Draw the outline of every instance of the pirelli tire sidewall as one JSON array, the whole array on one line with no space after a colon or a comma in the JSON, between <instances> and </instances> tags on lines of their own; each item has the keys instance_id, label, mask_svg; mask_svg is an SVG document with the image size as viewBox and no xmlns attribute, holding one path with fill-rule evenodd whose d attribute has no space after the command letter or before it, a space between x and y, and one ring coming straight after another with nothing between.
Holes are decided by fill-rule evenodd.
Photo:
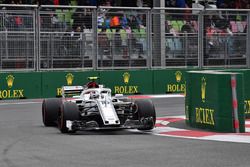
<instances>
[{"instance_id":1,"label":"pirelli tire sidewall","mask_svg":"<svg viewBox=\"0 0 250 167\"><path fill-rule=\"evenodd\" d=\"M156 114L154 105L151 100L147 99L137 99L139 100L135 100L134 102L137 107L137 110L135 114L135 118L136 116L138 120L140 120L144 118L148 118L152 117L153 118L152 122L148 125L146 125L142 128L138 128L138 130L150 130L154 128L155 126L156 118Z\"/></svg>"},{"instance_id":2,"label":"pirelli tire sidewall","mask_svg":"<svg viewBox=\"0 0 250 167\"><path fill-rule=\"evenodd\" d=\"M62 105L61 99L56 98L53 98L49 99L44 99L42 103L42 114L43 122L45 126L56 126L58 118L58 112L59 114L61 103Z\"/></svg>"},{"instance_id":3,"label":"pirelli tire sidewall","mask_svg":"<svg viewBox=\"0 0 250 167\"><path fill-rule=\"evenodd\" d=\"M67 128L66 123L67 120L72 121L78 120L80 119L78 107L76 104L72 102L67 102L67 101L63 103L62 102L60 113L58 126L61 132L64 133L72 133L76 132L74 130L70 130Z\"/></svg>"}]
</instances>

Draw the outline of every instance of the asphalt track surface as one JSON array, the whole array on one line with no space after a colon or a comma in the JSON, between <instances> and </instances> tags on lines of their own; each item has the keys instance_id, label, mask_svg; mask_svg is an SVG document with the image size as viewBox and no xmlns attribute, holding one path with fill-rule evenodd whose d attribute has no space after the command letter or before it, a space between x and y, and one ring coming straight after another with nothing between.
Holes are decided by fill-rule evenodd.
<instances>
[{"instance_id":1,"label":"asphalt track surface","mask_svg":"<svg viewBox=\"0 0 250 167\"><path fill-rule=\"evenodd\" d=\"M104 131L80 132L73 135L61 134L57 128L43 126L41 116L41 100L24 100L20 101L0 101L0 167L236 167L250 167L250 144L187 139L153 135L149 133L144 133L137 131L124 130L120 131ZM184 97L174 97L176 98L153 99L156 109L157 117L180 115L184 114Z\"/></svg>"}]
</instances>

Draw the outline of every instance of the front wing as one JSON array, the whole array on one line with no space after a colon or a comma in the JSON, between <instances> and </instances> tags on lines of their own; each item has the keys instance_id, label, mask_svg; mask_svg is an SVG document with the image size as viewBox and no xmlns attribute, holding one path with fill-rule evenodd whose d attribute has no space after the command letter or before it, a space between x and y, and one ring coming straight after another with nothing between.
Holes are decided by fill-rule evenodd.
<instances>
[{"instance_id":1,"label":"front wing","mask_svg":"<svg viewBox=\"0 0 250 167\"><path fill-rule=\"evenodd\" d=\"M71 121L67 120L66 122L66 126L69 130L70 131L76 131L93 130L100 130L125 129L138 129L143 128L146 126L151 126L151 125L153 118L154 117L151 117L147 118L139 120L126 120L124 124L120 125L99 126L97 122L96 121L92 121L86 122L75 120L76 121Z\"/></svg>"}]
</instances>

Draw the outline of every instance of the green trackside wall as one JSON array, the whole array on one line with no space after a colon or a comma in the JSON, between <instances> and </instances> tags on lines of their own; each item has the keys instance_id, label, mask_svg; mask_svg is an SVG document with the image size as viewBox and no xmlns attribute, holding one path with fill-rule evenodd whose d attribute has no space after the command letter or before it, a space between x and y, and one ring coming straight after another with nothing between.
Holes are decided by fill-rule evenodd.
<instances>
[{"instance_id":1,"label":"green trackside wall","mask_svg":"<svg viewBox=\"0 0 250 167\"><path fill-rule=\"evenodd\" d=\"M41 73L39 72L30 72L28 73L0 73L0 99L11 99L30 98L37 98L41 97L42 90L41 79Z\"/></svg>"},{"instance_id":2,"label":"green trackside wall","mask_svg":"<svg viewBox=\"0 0 250 167\"><path fill-rule=\"evenodd\" d=\"M165 70L125 70L103 71L68 71L46 72L26 72L20 73L16 72L10 73L0 73L0 99L7 99L30 98L41 98L56 97L61 95L61 87L64 85L83 85L88 82L87 77L92 76L96 76L100 77L99 82L112 89L113 94L154 94L177 93L185 93L185 77L186 71L179 69L167 69Z\"/></svg>"},{"instance_id":3,"label":"green trackside wall","mask_svg":"<svg viewBox=\"0 0 250 167\"><path fill-rule=\"evenodd\" d=\"M118 94L154 94L177 93L185 93L185 77L186 71L177 69L167 70L140 70L118 71L100 71L99 75L101 83L107 87L111 88L113 93Z\"/></svg>"},{"instance_id":4,"label":"green trackside wall","mask_svg":"<svg viewBox=\"0 0 250 167\"><path fill-rule=\"evenodd\" d=\"M186 123L193 127L198 128L207 129L219 132L235 132L234 122L233 115L232 99L231 76L232 73L220 72L215 72L198 71L194 72L187 72L185 105ZM237 72L236 76L237 80L237 86L238 114L240 126L240 132L245 132L245 125L244 102L244 81L243 74Z\"/></svg>"},{"instance_id":5,"label":"green trackside wall","mask_svg":"<svg viewBox=\"0 0 250 167\"><path fill-rule=\"evenodd\" d=\"M100 80L101 84L104 84L106 88L107 87L111 88L113 93L116 94L152 94L153 92L153 71L145 70L138 70L132 71L134 70L130 71L100 71Z\"/></svg>"},{"instance_id":6,"label":"green trackside wall","mask_svg":"<svg viewBox=\"0 0 250 167\"><path fill-rule=\"evenodd\" d=\"M40 97L45 98L52 97L56 97L61 96L61 90L62 86L67 86L80 85L82 86L88 82L87 77L92 76L99 76L99 72L95 71L85 71L83 72L43 72L41 76L41 82L42 92Z\"/></svg>"},{"instance_id":7,"label":"green trackside wall","mask_svg":"<svg viewBox=\"0 0 250 167\"><path fill-rule=\"evenodd\" d=\"M153 72L153 89L155 94L170 93L185 93L185 86L186 78L185 80L186 71L184 70L156 70L154 71Z\"/></svg>"},{"instance_id":8,"label":"green trackside wall","mask_svg":"<svg viewBox=\"0 0 250 167\"><path fill-rule=\"evenodd\" d=\"M21 73L17 72L10 72L0 73L0 99L35 98L44 98L60 96L61 88L64 85L84 85L87 81L88 76L100 76L100 83L106 86L111 88L113 93L134 94L154 94L177 93L185 93L186 73L187 69L163 69L161 70L126 70L104 71L71 71L49 72L25 72ZM246 106L245 109L246 114L250 114L250 86L245 86L245 102ZM250 70L242 70L244 75L244 81L245 85L249 85L250 81Z\"/></svg>"}]
</instances>

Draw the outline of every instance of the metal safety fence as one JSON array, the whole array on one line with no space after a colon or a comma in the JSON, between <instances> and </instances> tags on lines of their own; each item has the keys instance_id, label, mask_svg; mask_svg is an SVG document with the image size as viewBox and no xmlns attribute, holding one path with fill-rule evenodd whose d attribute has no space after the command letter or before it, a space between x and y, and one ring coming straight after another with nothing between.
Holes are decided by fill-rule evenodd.
<instances>
[{"instance_id":1,"label":"metal safety fence","mask_svg":"<svg viewBox=\"0 0 250 167\"><path fill-rule=\"evenodd\" d=\"M17 7L13 8L12 6L5 6L4 9L0 10L0 66L2 70L7 69L13 69L11 70L20 69L31 69L35 70L36 58L35 48L36 44L35 22L36 16L35 11L32 7L28 9L21 7Z\"/></svg>"},{"instance_id":2,"label":"metal safety fence","mask_svg":"<svg viewBox=\"0 0 250 167\"><path fill-rule=\"evenodd\" d=\"M72 69L109 69L148 68L199 67L250 67L250 30L247 28L250 23L250 10L220 9L198 9L192 8L188 9L174 8L140 8L112 7L102 6L97 8L88 6L47 6L25 5L14 6L1 4L0 7L0 68L2 71L13 70L29 70L34 71L49 70Z\"/></svg>"}]
</instances>

